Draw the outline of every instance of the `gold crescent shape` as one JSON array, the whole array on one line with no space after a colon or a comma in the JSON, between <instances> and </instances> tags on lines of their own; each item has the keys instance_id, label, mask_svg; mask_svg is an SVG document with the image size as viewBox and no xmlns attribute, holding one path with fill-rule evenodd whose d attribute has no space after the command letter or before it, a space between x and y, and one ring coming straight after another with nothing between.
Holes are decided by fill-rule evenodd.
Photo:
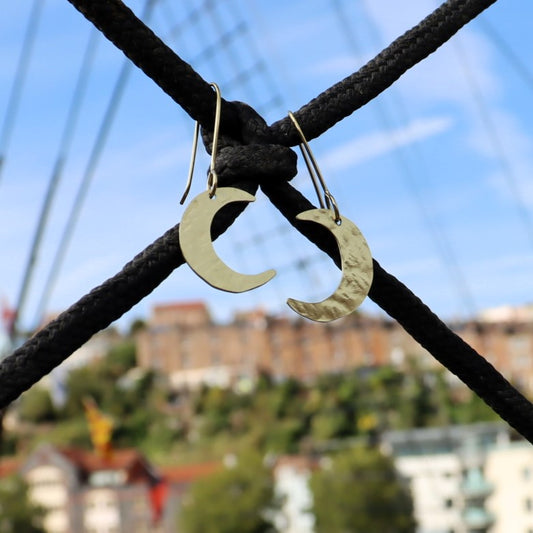
<instances>
[{"instance_id":1,"label":"gold crescent shape","mask_svg":"<svg viewBox=\"0 0 533 533\"><path fill-rule=\"evenodd\" d=\"M289 298L286 303L297 313L312 320L320 322L328 322L343 317L354 311L362 302L369 292L373 277L373 266L371 253L365 238L355 224L347 218L340 216L341 224L336 224L331 209L312 209L299 214L296 219L318 223L331 231L335 238L339 247L341 258L343 276L337 289L332 295L320 302L310 303Z\"/></svg>"},{"instance_id":2,"label":"gold crescent shape","mask_svg":"<svg viewBox=\"0 0 533 533\"><path fill-rule=\"evenodd\" d=\"M256 275L249 275L238 273L226 265L217 255L213 247L211 239L211 226L213 218L220 209L230 203L239 201L250 202L255 201L255 197L248 193L239 189L231 187L217 188L215 197L210 198L207 191L195 197L184 212L179 228L179 235L181 250L186 261L195 273L215 288L234 293L244 292L259 287L267 282L275 276L275 270L269 270Z\"/></svg>"}]
</instances>

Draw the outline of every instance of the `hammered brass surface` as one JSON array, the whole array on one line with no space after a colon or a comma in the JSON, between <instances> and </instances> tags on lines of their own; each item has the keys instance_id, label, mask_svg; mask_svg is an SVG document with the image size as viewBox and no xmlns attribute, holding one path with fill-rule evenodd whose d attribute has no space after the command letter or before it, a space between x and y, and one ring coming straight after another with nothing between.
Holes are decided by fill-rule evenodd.
<instances>
[{"instance_id":1,"label":"hammered brass surface","mask_svg":"<svg viewBox=\"0 0 533 533\"><path fill-rule=\"evenodd\" d=\"M216 254L211 239L211 226L213 218L220 209L230 203L240 201L251 202L255 201L255 197L248 193L239 189L230 187L223 187L216 190L216 196L211 199L209 191L202 193L195 197L184 212L179 228L180 245L185 259L194 272L210 285L214 287L228 292L237 293L244 292L259 287L267 282L275 276L275 270L270 270L254 275L248 275L236 272L226 265Z\"/></svg>"},{"instance_id":2,"label":"hammered brass surface","mask_svg":"<svg viewBox=\"0 0 533 533\"><path fill-rule=\"evenodd\" d=\"M342 279L337 289L332 295L320 302L312 303L296 300L289 298L286 303L296 312L305 317L318 322L328 322L350 314L361 304L369 292L373 277L373 268L371 252L363 235L354 223L345 217L340 216L341 224L336 224L331 209L314 209L298 214L297 219L318 223L331 231L337 242L341 256L342 270Z\"/></svg>"}]
</instances>

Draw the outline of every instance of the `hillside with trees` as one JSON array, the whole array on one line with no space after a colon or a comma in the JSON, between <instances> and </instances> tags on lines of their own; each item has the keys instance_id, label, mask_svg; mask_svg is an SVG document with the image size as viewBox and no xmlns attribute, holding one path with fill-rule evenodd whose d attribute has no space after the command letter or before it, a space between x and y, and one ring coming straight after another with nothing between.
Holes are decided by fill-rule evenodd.
<instances>
[{"instance_id":1,"label":"hillside with trees","mask_svg":"<svg viewBox=\"0 0 533 533\"><path fill-rule=\"evenodd\" d=\"M226 453L251 448L264 453L280 454L329 450L358 439L373 441L382 431L496 420L497 415L464 386L452 385L444 371L422 369L413 362L404 370L389 366L359 368L341 374L325 375L309 384L292 379L275 382L266 374L261 374L255 383L236 383L234 388L204 387L197 390L172 391L164 375L135 368L135 347L132 341L125 341L112 349L106 357L70 372L67 379L65 403L55 406L46 388L37 386L26 392L15 406L22 423L18 432L5 435L4 452L29 449L42 439L57 444L68 443L84 447L91 446L83 405L84 398L91 397L102 411L114 419L113 444L117 447L138 447L153 460L169 462L179 459L220 458Z\"/></svg>"}]
</instances>

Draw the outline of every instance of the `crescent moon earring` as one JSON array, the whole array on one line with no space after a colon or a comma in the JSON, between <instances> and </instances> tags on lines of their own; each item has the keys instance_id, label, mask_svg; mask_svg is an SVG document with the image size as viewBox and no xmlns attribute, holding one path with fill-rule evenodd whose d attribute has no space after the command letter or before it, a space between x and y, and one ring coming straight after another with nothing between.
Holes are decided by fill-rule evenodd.
<instances>
[{"instance_id":1,"label":"crescent moon earring","mask_svg":"<svg viewBox=\"0 0 533 533\"><path fill-rule=\"evenodd\" d=\"M229 292L238 293L247 291L261 286L273 278L276 272L272 269L256 275L246 275L235 271L225 264L217 255L213 247L211 239L211 223L217 212L224 206L233 202L252 202L256 200L254 196L240 189L232 187L224 187L218 188L218 178L215 168L216 157L220 125L221 105L221 96L219 87L213 83L211 85L216 93L216 106L210 167L208 173L207 190L194 198L184 212L179 228L180 245L184 258L193 271L211 286ZM196 121L188 179L185 191L179 203L184 203L191 186L197 149L199 130L199 125Z\"/></svg>"},{"instance_id":2,"label":"crescent moon earring","mask_svg":"<svg viewBox=\"0 0 533 533\"><path fill-rule=\"evenodd\" d=\"M297 313L312 320L320 322L328 322L350 314L360 305L369 292L373 277L373 266L371 253L365 238L355 224L347 218L340 215L336 201L328 189L302 130L293 114L289 111L289 116L294 124L301 138L300 150L310 174L321 208L305 211L296 216L298 220L314 222L323 226L332 232L339 247L342 269L342 279L336 291L329 297L319 302L313 303L305 302L289 298L286 303ZM322 189L323 198L319 189Z\"/></svg>"}]
</instances>

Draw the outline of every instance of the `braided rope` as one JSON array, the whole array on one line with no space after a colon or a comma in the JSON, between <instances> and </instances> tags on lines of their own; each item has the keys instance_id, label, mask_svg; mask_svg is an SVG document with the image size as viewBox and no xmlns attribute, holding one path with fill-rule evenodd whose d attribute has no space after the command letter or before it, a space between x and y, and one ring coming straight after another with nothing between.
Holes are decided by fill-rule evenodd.
<instances>
[{"instance_id":1,"label":"braided rope","mask_svg":"<svg viewBox=\"0 0 533 533\"><path fill-rule=\"evenodd\" d=\"M409 69L435 51L466 24L495 2L497 0L449 0L411 29L398 38L373 59L356 72L325 91L294 113L308 140L318 137L339 121L345 118L377 96L403 75ZM277 142L291 147L299 142L299 137L291 121L287 117L271 125L271 129Z\"/></svg>"},{"instance_id":2,"label":"braided rope","mask_svg":"<svg viewBox=\"0 0 533 533\"><path fill-rule=\"evenodd\" d=\"M465 383L499 415L527 439L533 443L533 405L518 391L485 359L446 326L422 301L397 279L388 273L374 259L373 263L374 275L369 297L395 320L436 359ZM327 254L340 266L340 258L338 248L330 231L317 231L315 227L294 219L298 213L315 208L302 194L287 183L267 184L260 187L268 198L293 225L296 229Z\"/></svg>"},{"instance_id":3,"label":"braided rope","mask_svg":"<svg viewBox=\"0 0 533 533\"><path fill-rule=\"evenodd\" d=\"M152 290L183 262L178 240L178 230L177 225L126 265L121 272L92 291L2 362L0 366L0 407L6 405L67 357L76 348L121 315ZM485 360L451 331L406 287L374 262L375 273L370 297L394 318L442 363L458 376L503 418L533 443L533 406L517 391ZM495 0L449 0L417 26L402 36L359 71L320 95L295 114L310 138L315 137L366 103L389 86L407 70L436 49ZM135 63L194 118L209 128L214 111L214 97L209 85L163 43L119 0L69 0ZM299 192L280 180L270 181L279 171L274 168L261 185L263 191L295 227L326 252L339 264L339 254L331 235L316 229L311 231L293 218L300 212L313 207ZM223 132L233 137L235 143L251 144L242 132L247 129L239 105L223 102ZM260 143L277 142L286 146L294 145L299 141L289 121L285 118L266 130L263 125L257 126L263 133ZM229 226L242 209L234 206L214 221L214 239ZM253 192L257 187L248 179L235 179L231 184ZM228 160L226 166L235 173L235 163ZM270 156L258 150L261 160Z\"/></svg>"},{"instance_id":4,"label":"braided rope","mask_svg":"<svg viewBox=\"0 0 533 533\"><path fill-rule=\"evenodd\" d=\"M210 85L158 37L120 0L67 0L90 21L118 48L123 51L125 55L193 118L205 128L211 128L215 109L215 96ZM240 126L234 108L223 99L221 119L221 131L230 133L237 139Z\"/></svg>"},{"instance_id":5,"label":"braided rope","mask_svg":"<svg viewBox=\"0 0 533 533\"><path fill-rule=\"evenodd\" d=\"M358 71L325 91L299 110L294 113L308 140L315 138L380 94L409 69L435 51L466 24L497 0L448 0L416 26L402 35ZM119 0L67 0L75 7L148 76L192 117L205 127L210 129L215 110L215 98L209 83L204 80L134 15L132 11ZM277 143L287 146L294 146L299 143L298 133L287 117L271 125L271 131ZM227 132L238 138L238 125L235 114L224 101L222 111L222 124Z\"/></svg>"},{"instance_id":6,"label":"braided rope","mask_svg":"<svg viewBox=\"0 0 533 533\"><path fill-rule=\"evenodd\" d=\"M169 230L132 260L117 274L84 296L0 363L0 409L7 405L62 362L93 335L116 320L152 291L178 267L186 262L179 247L179 224ZM270 140L270 132L265 122L252 108L241 103L234 105L235 115L242 124L242 138L249 144L243 145L224 135L220 136L216 167L220 186L233 186L253 194L257 193L258 180L249 179L255 177L261 178L266 160L272 162L271 168L280 180L288 180L296 175L297 155L286 147L264 144ZM213 220L211 235L213 241L227 230L248 204L232 203L221 210ZM236 166L233 160L242 161L246 158L246 165ZM271 148L270 153L265 153L265 147ZM244 155L237 154L240 148Z\"/></svg>"}]
</instances>

